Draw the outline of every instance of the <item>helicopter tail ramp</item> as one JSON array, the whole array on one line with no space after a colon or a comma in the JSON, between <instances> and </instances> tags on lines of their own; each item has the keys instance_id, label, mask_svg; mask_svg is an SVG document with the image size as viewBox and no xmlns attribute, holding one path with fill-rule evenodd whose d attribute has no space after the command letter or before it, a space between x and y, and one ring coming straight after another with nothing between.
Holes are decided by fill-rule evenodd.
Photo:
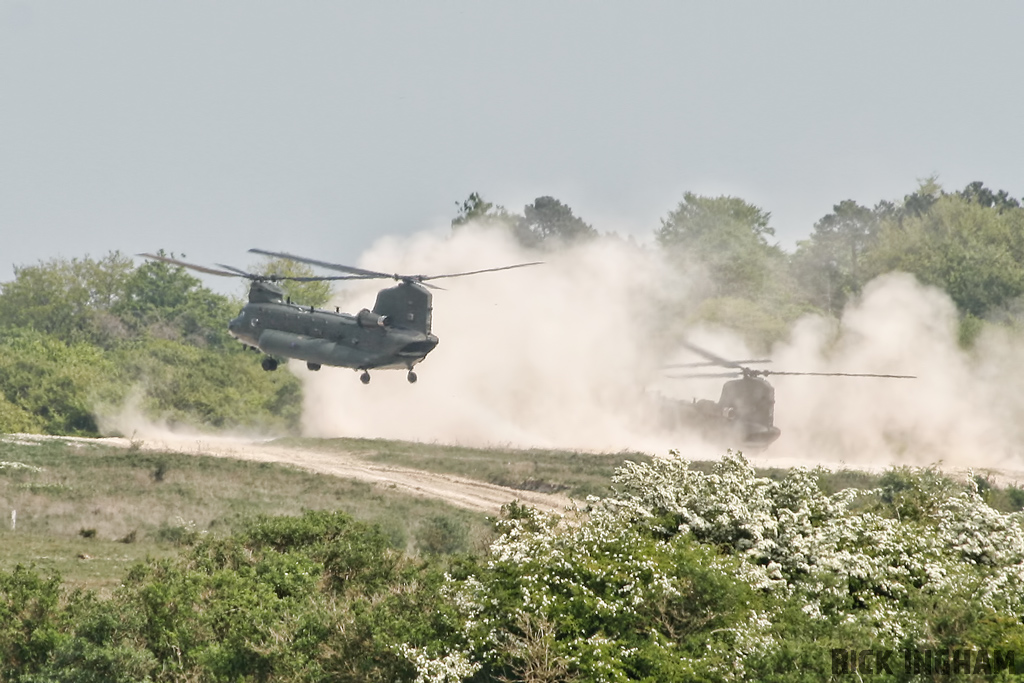
<instances>
[{"instance_id":1,"label":"helicopter tail ramp","mask_svg":"<svg viewBox=\"0 0 1024 683\"><path fill-rule=\"evenodd\" d=\"M386 316L394 326L415 330L429 336L431 331L432 295L425 287L415 282L403 282L396 286L382 290L378 293L373 312L381 316Z\"/></svg>"}]
</instances>

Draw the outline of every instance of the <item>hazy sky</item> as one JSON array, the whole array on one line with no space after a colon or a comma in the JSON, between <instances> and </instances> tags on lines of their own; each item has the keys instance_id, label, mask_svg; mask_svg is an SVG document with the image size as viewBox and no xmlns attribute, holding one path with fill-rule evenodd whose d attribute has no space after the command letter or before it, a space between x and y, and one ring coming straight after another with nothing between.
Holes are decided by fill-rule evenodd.
<instances>
[{"instance_id":1,"label":"hazy sky","mask_svg":"<svg viewBox=\"0 0 1024 683\"><path fill-rule=\"evenodd\" d=\"M52 258L167 249L201 263L250 264L249 246L287 251L351 263L380 236L444 228L472 190L516 212L541 194L558 197L595 228L648 238L685 192L737 195L771 212L780 243L790 250L835 203L850 198L866 204L901 197L932 173L950 190L976 180L1024 197L1024 2L878 2L836 3L784 2L373 2L129 1L65 2L0 0L0 282L11 279L14 267Z\"/></svg>"}]
</instances>

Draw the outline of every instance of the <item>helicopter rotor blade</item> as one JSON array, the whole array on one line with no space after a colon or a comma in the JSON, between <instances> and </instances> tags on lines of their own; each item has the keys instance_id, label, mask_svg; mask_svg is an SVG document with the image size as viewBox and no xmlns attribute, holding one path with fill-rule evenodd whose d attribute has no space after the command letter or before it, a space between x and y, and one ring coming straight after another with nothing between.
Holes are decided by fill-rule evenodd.
<instances>
[{"instance_id":1,"label":"helicopter rotor blade","mask_svg":"<svg viewBox=\"0 0 1024 683\"><path fill-rule=\"evenodd\" d=\"M915 379L918 377L914 376L887 374L859 373L827 372L795 372L764 370L755 370L748 374L761 376L776 375L803 376L831 376L854 377L883 378L906 379Z\"/></svg>"},{"instance_id":2,"label":"helicopter rotor blade","mask_svg":"<svg viewBox=\"0 0 1024 683\"><path fill-rule=\"evenodd\" d=\"M723 372L719 373L693 373L666 375L666 378L671 379L692 379L715 378L738 378L743 376L743 372Z\"/></svg>"},{"instance_id":3,"label":"helicopter rotor blade","mask_svg":"<svg viewBox=\"0 0 1024 683\"><path fill-rule=\"evenodd\" d=\"M266 275L252 274L229 265L217 263L217 266L233 271L241 277L245 277L252 280L268 281L275 282L284 281L307 282L331 281L355 279L361 279L361 278L350 276L293 276L272 274Z\"/></svg>"},{"instance_id":4,"label":"helicopter rotor blade","mask_svg":"<svg viewBox=\"0 0 1024 683\"><path fill-rule=\"evenodd\" d=\"M140 253L136 255L148 259L160 261L201 272L214 275L233 277L254 277L237 269L231 268L234 272L230 272L197 265L169 257L147 253Z\"/></svg>"},{"instance_id":5,"label":"helicopter rotor blade","mask_svg":"<svg viewBox=\"0 0 1024 683\"><path fill-rule=\"evenodd\" d=\"M700 361L696 362L673 364L661 366L666 369L681 368L712 367L721 366L721 363L712 361ZM730 361L734 363L747 365L754 364L772 363L771 359L753 359L747 360Z\"/></svg>"},{"instance_id":6,"label":"helicopter rotor blade","mask_svg":"<svg viewBox=\"0 0 1024 683\"><path fill-rule=\"evenodd\" d=\"M224 264L218 263L216 264L218 267L226 269L232 272L241 277L244 277L252 279L256 279L260 277L256 275L232 266Z\"/></svg>"},{"instance_id":7,"label":"helicopter rotor blade","mask_svg":"<svg viewBox=\"0 0 1024 683\"><path fill-rule=\"evenodd\" d=\"M730 361L700 347L684 340L681 343L684 347L705 358L713 365L717 365L742 370L743 368L740 362Z\"/></svg>"},{"instance_id":8,"label":"helicopter rotor blade","mask_svg":"<svg viewBox=\"0 0 1024 683\"><path fill-rule=\"evenodd\" d=\"M426 285L426 281L444 278L450 278L511 269L541 264L543 262L533 262L465 272L436 275L414 275L392 274L369 270L298 256L283 252L274 252L253 248L250 252L272 257L288 259L352 274L358 276L349 279L391 279L408 282L418 282L435 289L443 290L444 288L434 285Z\"/></svg>"},{"instance_id":9,"label":"helicopter rotor blade","mask_svg":"<svg viewBox=\"0 0 1024 683\"><path fill-rule=\"evenodd\" d=\"M437 279L459 277L484 273L507 270L543 264L543 262L529 262L505 266L464 272L438 275L428 276L415 276L416 280L422 282L428 280L433 280Z\"/></svg>"},{"instance_id":10,"label":"helicopter rotor blade","mask_svg":"<svg viewBox=\"0 0 1024 683\"><path fill-rule=\"evenodd\" d=\"M250 252L273 257L286 259L318 266L325 268L348 273L358 277L350 277L345 279L403 279L401 275L390 274L362 269L318 260L299 256L283 252L274 252L254 248L249 250Z\"/></svg>"},{"instance_id":11,"label":"helicopter rotor blade","mask_svg":"<svg viewBox=\"0 0 1024 683\"><path fill-rule=\"evenodd\" d=\"M285 281L311 282L316 281L327 281L353 279L361 279L348 276L295 276L263 275L251 273L233 266L219 263L215 265L225 270L220 270L183 261L169 257L146 253L141 253L137 256L160 261L208 274L230 277L236 277L248 279L252 281L268 281L272 282Z\"/></svg>"}]
</instances>

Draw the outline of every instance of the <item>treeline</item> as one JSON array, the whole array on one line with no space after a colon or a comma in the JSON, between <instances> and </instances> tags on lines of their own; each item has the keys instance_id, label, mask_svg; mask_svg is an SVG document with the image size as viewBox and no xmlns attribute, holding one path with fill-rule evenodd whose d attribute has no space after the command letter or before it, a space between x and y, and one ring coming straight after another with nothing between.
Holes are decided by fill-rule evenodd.
<instances>
[{"instance_id":1,"label":"treeline","mask_svg":"<svg viewBox=\"0 0 1024 683\"><path fill-rule=\"evenodd\" d=\"M835 316L875 277L895 270L913 274L920 282L945 290L959 308L962 321L961 341L969 345L983 322L1018 325L1024 312L1024 210L1019 199L975 181L959 191L946 192L934 179L927 179L913 192L896 201L882 200L870 208L846 199L815 223L810 234L791 254L777 245L769 211L732 196L709 197L686 193L681 202L664 217L653 235L658 248L698 284L679 305L679 313L741 331L755 345L767 346L784 336L793 320L808 312ZM507 228L524 247L555 248L599 238L601 234L556 198L540 197L519 215L473 194L459 206L453 230L471 222Z\"/></svg>"},{"instance_id":2,"label":"treeline","mask_svg":"<svg viewBox=\"0 0 1024 683\"><path fill-rule=\"evenodd\" d=\"M510 504L495 525L495 539L484 556L406 556L393 549L379 531L339 513L310 512L299 518L261 518L231 538L199 538L178 558L142 562L129 571L111 599L69 590L24 568L0 573L0 681L430 681L795 681L826 680L834 673L885 674L899 680L1011 680L1024 668L1021 513L1004 514L990 508L980 487L951 482L930 470L890 470L873 490L824 491L819 472L796 468L779 481L759 477L740 456L728 455L705 475L678 458L626 464L615 474L616 491L563 518Z\"/></svg>"},{"instance_id":3,"label":"treeline","mask_svg":"<svg viewBox=\"0 0 1024 683\"><path fill-rule=\"evenodd\" d=\"M115 252L101 258L61 259L16 268L14 280L0 285L0 432L30 432L71 435L97 435L102 415L120 413L126 406L170 424L208 425L214 427L243 426L275 432L296 426L300 408L300 385L290 373L264 373L258 362L227 334L227 323L239 310L242 301L212 292L182 268L153 260L136 267L130 258Z\"/></svg>"},{"instance_id":4,"label":"treeline","mask_svg":"<svg viewBox=\"0 0 1024 683\"><path fill-rule=\"evenodd\" d=\"M16 268L13 281L0 284L0 432L25 431L58 434L97 434L100 414L131 404L148 417L210 427L251 427L280 432L296 428L301 405L300 384L288 373L262 373L257 362L226 334L226 324L243 302L211 291L181 268L157 261L134 266L131 259L115 252L101 258L59 259ZM850 200L837 203L791 254L775 243L770 212L733 196L708 197L687 193L653 231L654 247L695 285L666 302L672 320L713 323L741 332L753 346L764 349L785 336L795 319L810 312L833 317L874 277L898 269L947 292L961 313L961 343L969 346L985 322L1017 326L1024 311L1024 211L1019 200L976 181L959 191L946 192L932 179L898 201L881 201L869 208ZM540 197L517 214L474 194L458 205L452 231L471 223L506 229L525 248L538 250L565 249L593 240L622 238L601 233L554 197ZM320 306L330 297L327 283L291 283L286 288L295 300ZM259 273L312 274L306 266L276 259L259 265Z\"/></svg>"}]
</instances>

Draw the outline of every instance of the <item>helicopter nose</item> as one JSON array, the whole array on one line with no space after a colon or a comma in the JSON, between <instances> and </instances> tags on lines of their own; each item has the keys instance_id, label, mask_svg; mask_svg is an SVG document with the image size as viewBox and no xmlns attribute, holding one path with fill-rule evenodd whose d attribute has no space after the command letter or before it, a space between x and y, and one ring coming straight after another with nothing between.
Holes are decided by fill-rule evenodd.
<instances>
[{"instance_id":1,"label":"helicopter nose","mask_svg":"<svg viewBox=\"0 0 1024 683\"><path fill-rule=\"evenodd\" d=\"M231 335L238 338L243 327L243 321L241 315L231 320L228 325L228 330Z\"/></svg>"}]
</instances>

